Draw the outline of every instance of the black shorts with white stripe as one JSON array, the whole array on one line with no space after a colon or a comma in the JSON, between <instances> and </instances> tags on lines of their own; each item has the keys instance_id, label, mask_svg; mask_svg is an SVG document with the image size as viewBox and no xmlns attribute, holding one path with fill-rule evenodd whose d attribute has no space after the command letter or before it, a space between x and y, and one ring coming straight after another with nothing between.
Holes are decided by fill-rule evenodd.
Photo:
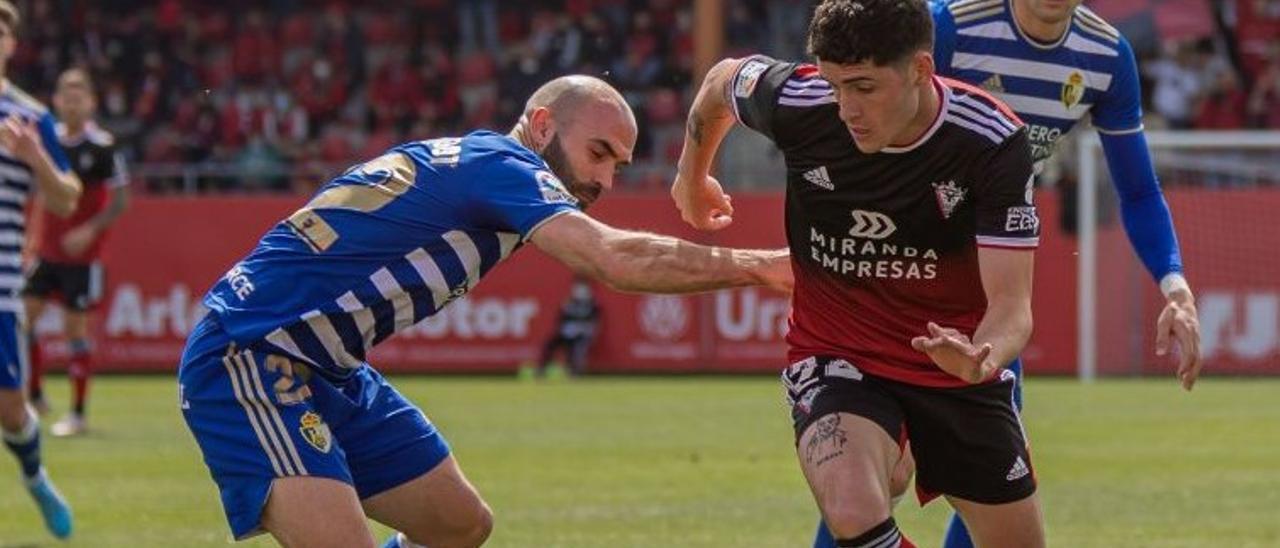
<instances>
[{"instance_id":1,"label":"black shorts with white stripe","mask_svg":"<svg viewBox=\"0 0 1280 548\"><path fill-rule=\"evenodd\" d=\"M39 260L28 274L23 292L24 296L37 297L46 299L57 296L66 307L75 311L86 311L92 309L102 298L105 286L104 271L101 263L79 264L56 263Z\"/></svg>"}]
</instances>

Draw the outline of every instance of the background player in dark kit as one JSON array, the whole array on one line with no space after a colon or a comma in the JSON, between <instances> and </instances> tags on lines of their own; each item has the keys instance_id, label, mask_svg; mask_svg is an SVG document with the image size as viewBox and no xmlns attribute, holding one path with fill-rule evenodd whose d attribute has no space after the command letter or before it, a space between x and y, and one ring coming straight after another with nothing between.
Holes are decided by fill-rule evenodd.
<instances>
[{"instance_id":1,"label":"background player in dark kit","mask_svg":"<svg viewBox=\"0 0 1280 548\"><path fill-rule=\"evenodd\" d=\"M32 329L50 298L58 297L64 309L64 332L70 352L68 372L73 388L73 402L68 415L52 426L50 431L56 436L78 435L85 431L88 385L93 365L89 315L104 293L105 275L100 259L109 227L128 206L128 176L112 135L95 123L96 98L90 77L83 69L72 68L60 75L53 99L60 121L58 128L59 139L85 188L72 215L64 219L40 210L38 257L29 275L23 294L31 331L31 373L29 391L32 402L38 410L47 410L42 388L43 359Z\"/></svg>"}]
</instances>

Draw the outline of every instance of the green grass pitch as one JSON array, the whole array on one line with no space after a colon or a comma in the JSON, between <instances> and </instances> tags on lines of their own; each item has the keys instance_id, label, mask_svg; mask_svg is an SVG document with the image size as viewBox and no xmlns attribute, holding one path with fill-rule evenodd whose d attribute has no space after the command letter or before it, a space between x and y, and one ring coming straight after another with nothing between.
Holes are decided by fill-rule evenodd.
<instances>
[{"instance_id":1,"label":"green grass pitch","mask_svg":"<svg viewBox=\"0 0 1280 548\"><path fill-rule=\"evenodd\" d=\"M497 526L489 547L808 547L817 514L795 463L787 416L777 381L766 377L608 378L546 383L520 382L513 379L407 377L392 381L423 407L449 438L463 467L495 510ZM1280 547L1280 380L1207 379L1190 395L1179 390L1172 379L1111 380L1085 386L1069 379L1030 379L1026 417L1045 506L1050 546L1073 547ZM169 376L98 378L93 388L91 436L70 440L46 438L45 455L53 476L75 507L78 531L69 546L117 547L226 546L229 541L214 487L178 414L175 383ZM17 478L16 464L7 456L0 459L0 548L61 545L47 536ZM922 510L908 500L896 512L903 530L922 547L938 546L948 510L939 501ZM57 403L65 402L66 382L58 378L46 389ZM271 545L264 538L243 545Z\"/></svg>"}]
</instances>

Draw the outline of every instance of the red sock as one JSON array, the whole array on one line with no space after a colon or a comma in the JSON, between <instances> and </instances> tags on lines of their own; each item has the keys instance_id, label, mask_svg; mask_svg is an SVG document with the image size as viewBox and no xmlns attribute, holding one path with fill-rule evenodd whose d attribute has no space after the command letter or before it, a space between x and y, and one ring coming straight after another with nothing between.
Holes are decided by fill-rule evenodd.
<instances>
[{"instance_id":1,"label":"red sock","mask_svg":"<svg viewBox=\"0 0 1280 548\"><path fill-rule=\"evenodd\" d=\"M83 416L87 397L89 380L91 372L91 354L87 348L72 353L68 372L73 384L74 412L78 415Z\"/></svg>"},{"instance_id":2,"label":"red sock","mask_svg":"<svg viewBox=\"0 0 1280 548\"><path fill-rule=\"evenodd\" d=\"M28 389L29 398L33 401L38 401L43 399L42 376L43 372L43 355L40 349L39 343L35 336L33 335L28 337L29 370Z\"/></svg>"},{"instance_id":3,"label":"red sock","mask_svg":"<svg viewBox=\"0 0 1280 548\"><path fill-rule=\"evenodd\" d=\"M904 534L900 538L899 548L917 548Z\"/></svg>"}]
</instances>

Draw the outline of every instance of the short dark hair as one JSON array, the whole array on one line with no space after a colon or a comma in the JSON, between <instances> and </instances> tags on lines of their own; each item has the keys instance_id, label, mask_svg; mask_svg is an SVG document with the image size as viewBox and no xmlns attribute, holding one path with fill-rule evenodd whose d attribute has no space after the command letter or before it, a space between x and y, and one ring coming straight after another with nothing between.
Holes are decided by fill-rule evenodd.
<instances>
[{"instance_id":1,"label":"short dark hair","mask_svg":"<svg viewBox=\"0 0 1280 548\"><path fill-rule=\"evenodd\" d=\"M856 64L869 61L878 67L902 61L918 51L931 51L933 42L933 22L926 0L823 0L814 13L808 32L808 53L820 60L844 64Z\"/></svg>"}]
</instances>

